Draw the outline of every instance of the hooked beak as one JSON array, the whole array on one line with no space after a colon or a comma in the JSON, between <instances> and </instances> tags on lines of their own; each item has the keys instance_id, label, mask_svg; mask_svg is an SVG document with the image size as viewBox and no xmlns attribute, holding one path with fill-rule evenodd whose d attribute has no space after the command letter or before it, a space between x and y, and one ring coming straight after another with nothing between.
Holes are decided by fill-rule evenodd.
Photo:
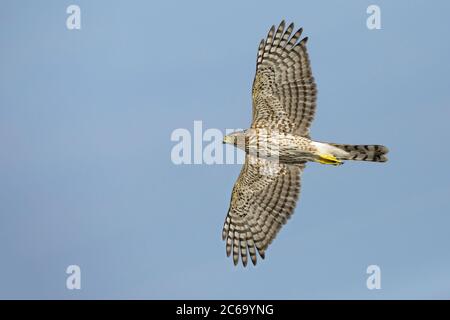
<instances>
[{"instance_id":1,"label":"hooked beak","mask_svg":"<svg viewBox=\"0 0 450 320\"><path fill-rule=\"evenodd\" d=\"M230 143L232 139L230 136L226 136L224 137L222 142L224 143L222 144Z\"/></svg>"}]
</instances>

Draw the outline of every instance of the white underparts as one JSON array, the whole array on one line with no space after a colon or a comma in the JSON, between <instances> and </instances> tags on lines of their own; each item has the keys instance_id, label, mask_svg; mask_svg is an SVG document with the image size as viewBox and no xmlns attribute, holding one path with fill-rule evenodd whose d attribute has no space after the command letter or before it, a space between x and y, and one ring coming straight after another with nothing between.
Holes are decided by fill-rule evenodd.
<instances>
[{"instance_id":1,"label":"white underparts","mask_svg":"<svg viewBox=\"0 0 450 320\"><path fill-rule=\"evenodd\" d=\"M312 141L312 145L316 147L320 155L321 154L326 154L335 156L337 158L346 158L349 154L349 153L341 149L334 146L330 145L329 144L320 142Z\"/></svg>"}]
</instances>

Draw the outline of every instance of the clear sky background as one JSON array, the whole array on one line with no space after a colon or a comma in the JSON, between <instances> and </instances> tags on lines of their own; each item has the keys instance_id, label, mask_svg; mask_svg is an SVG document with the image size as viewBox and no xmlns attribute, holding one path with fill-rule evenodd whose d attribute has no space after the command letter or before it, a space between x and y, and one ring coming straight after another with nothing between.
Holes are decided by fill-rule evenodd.
<instances>
[{"instance_id":1,"label":"clear sky background","mask_svg":"<svg viewBox=\"0 0 450 320\"><path fill-rule=\"evenodd\" d=\"M0 298L142 298L331 299L450 298L450 171L449 124L450 116L449 64L450 3L446 1L161 1L10 1L0 3ZM293 216L256 267L234 267L221 239L221 230L228 207L231 190L241 165L174 165L170 159L172 130L179 128L193 129L193 120L202 120L204 128L248 128L251 116L251 85L254 74L257 45L271 26L284 19L295 22L310 38L308 46L319 93L317 113L311 135L317 140L347 143L384 144L391 148L388 164L346 162L341 168L309 164L304 174L301 199ZM82 267L82 290L66 290L66 267L73 264ZM71 3L81 6L81 30L66 29L66 9ZM381 6L382 30L368 30L366 9L371 3ZM366 289L366 267L372 264L381 266L381 290Z\"/></svg>"}]
</instances>

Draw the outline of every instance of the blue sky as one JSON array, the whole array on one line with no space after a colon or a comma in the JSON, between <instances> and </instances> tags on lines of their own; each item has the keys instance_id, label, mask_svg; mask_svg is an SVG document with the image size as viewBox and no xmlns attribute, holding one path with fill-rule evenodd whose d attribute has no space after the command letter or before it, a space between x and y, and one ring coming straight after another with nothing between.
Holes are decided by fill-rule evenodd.
<instances>
[{"instance_id":1,"label":"blue sky","mask_svg":"<svg viewBox=\"0 0 450 320\"><path fill-rule=\"evenodd\" d=\"M283 3L270 1L53 1L1 1L0 21L0 298L87 299L123 298L284 299L385 299L450 298L450 216L449 121L450 117L449 62L450 3L443 1L287 1ZM246 128L251 118L251 91L257 45L271 25L285 19L304 27L319 93L316 119L312 127L312 138L324 141L387 145L391 150L388 164L350 162L338 168L310 163L304 173L301 199L293 216L256 267L234 267L221 240L221 230L240 165L174 165L170 160L172 131L177 128L193 129L194 120L202 120L204 128ZM66 269L72 263L81 266L82 290L66 290ZM81 30L66 29L66 8L72 3L81 6ZM373 263L381 267L381 290L366 289L366 268ZM373 3L381 7L382 30L368 30L366 8Z\"/></svg>"}]
</instances>

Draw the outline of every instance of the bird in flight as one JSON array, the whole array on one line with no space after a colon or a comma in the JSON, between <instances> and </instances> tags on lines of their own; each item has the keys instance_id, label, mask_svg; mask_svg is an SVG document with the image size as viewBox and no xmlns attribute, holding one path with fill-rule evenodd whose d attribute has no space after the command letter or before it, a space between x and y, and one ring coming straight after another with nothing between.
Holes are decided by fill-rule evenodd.
<instances>
[{"instance_id":1,"label":"bird in flight","mask_svg":"<svg viewBox=\"0 0 450 320\"><path fill-rule=\"evenodd\" d=\"M223 142L244 150L246 154L245 162L232 191L230 204L223 228L222 237L226 242L226 256L232 255L234 264L238 264L240 257L244 266L248 264L248 255L255 266L257 261L257 251L264 260L266 250L281 228L292 215L299 195L301 183L300 178L307 161L339 166L346 160L385 162L388 149L381 145L355 145L320 142L311 139L309 129L315 113L317 92L306 47L307 37L301 39L302 28L295 32L293 22L288 27L283 20L278 27L272 26L266 38L260 41L257 54L256 71L252 89L252 123L249 129L225 136Z\"/></svg>"}]
</instances>

